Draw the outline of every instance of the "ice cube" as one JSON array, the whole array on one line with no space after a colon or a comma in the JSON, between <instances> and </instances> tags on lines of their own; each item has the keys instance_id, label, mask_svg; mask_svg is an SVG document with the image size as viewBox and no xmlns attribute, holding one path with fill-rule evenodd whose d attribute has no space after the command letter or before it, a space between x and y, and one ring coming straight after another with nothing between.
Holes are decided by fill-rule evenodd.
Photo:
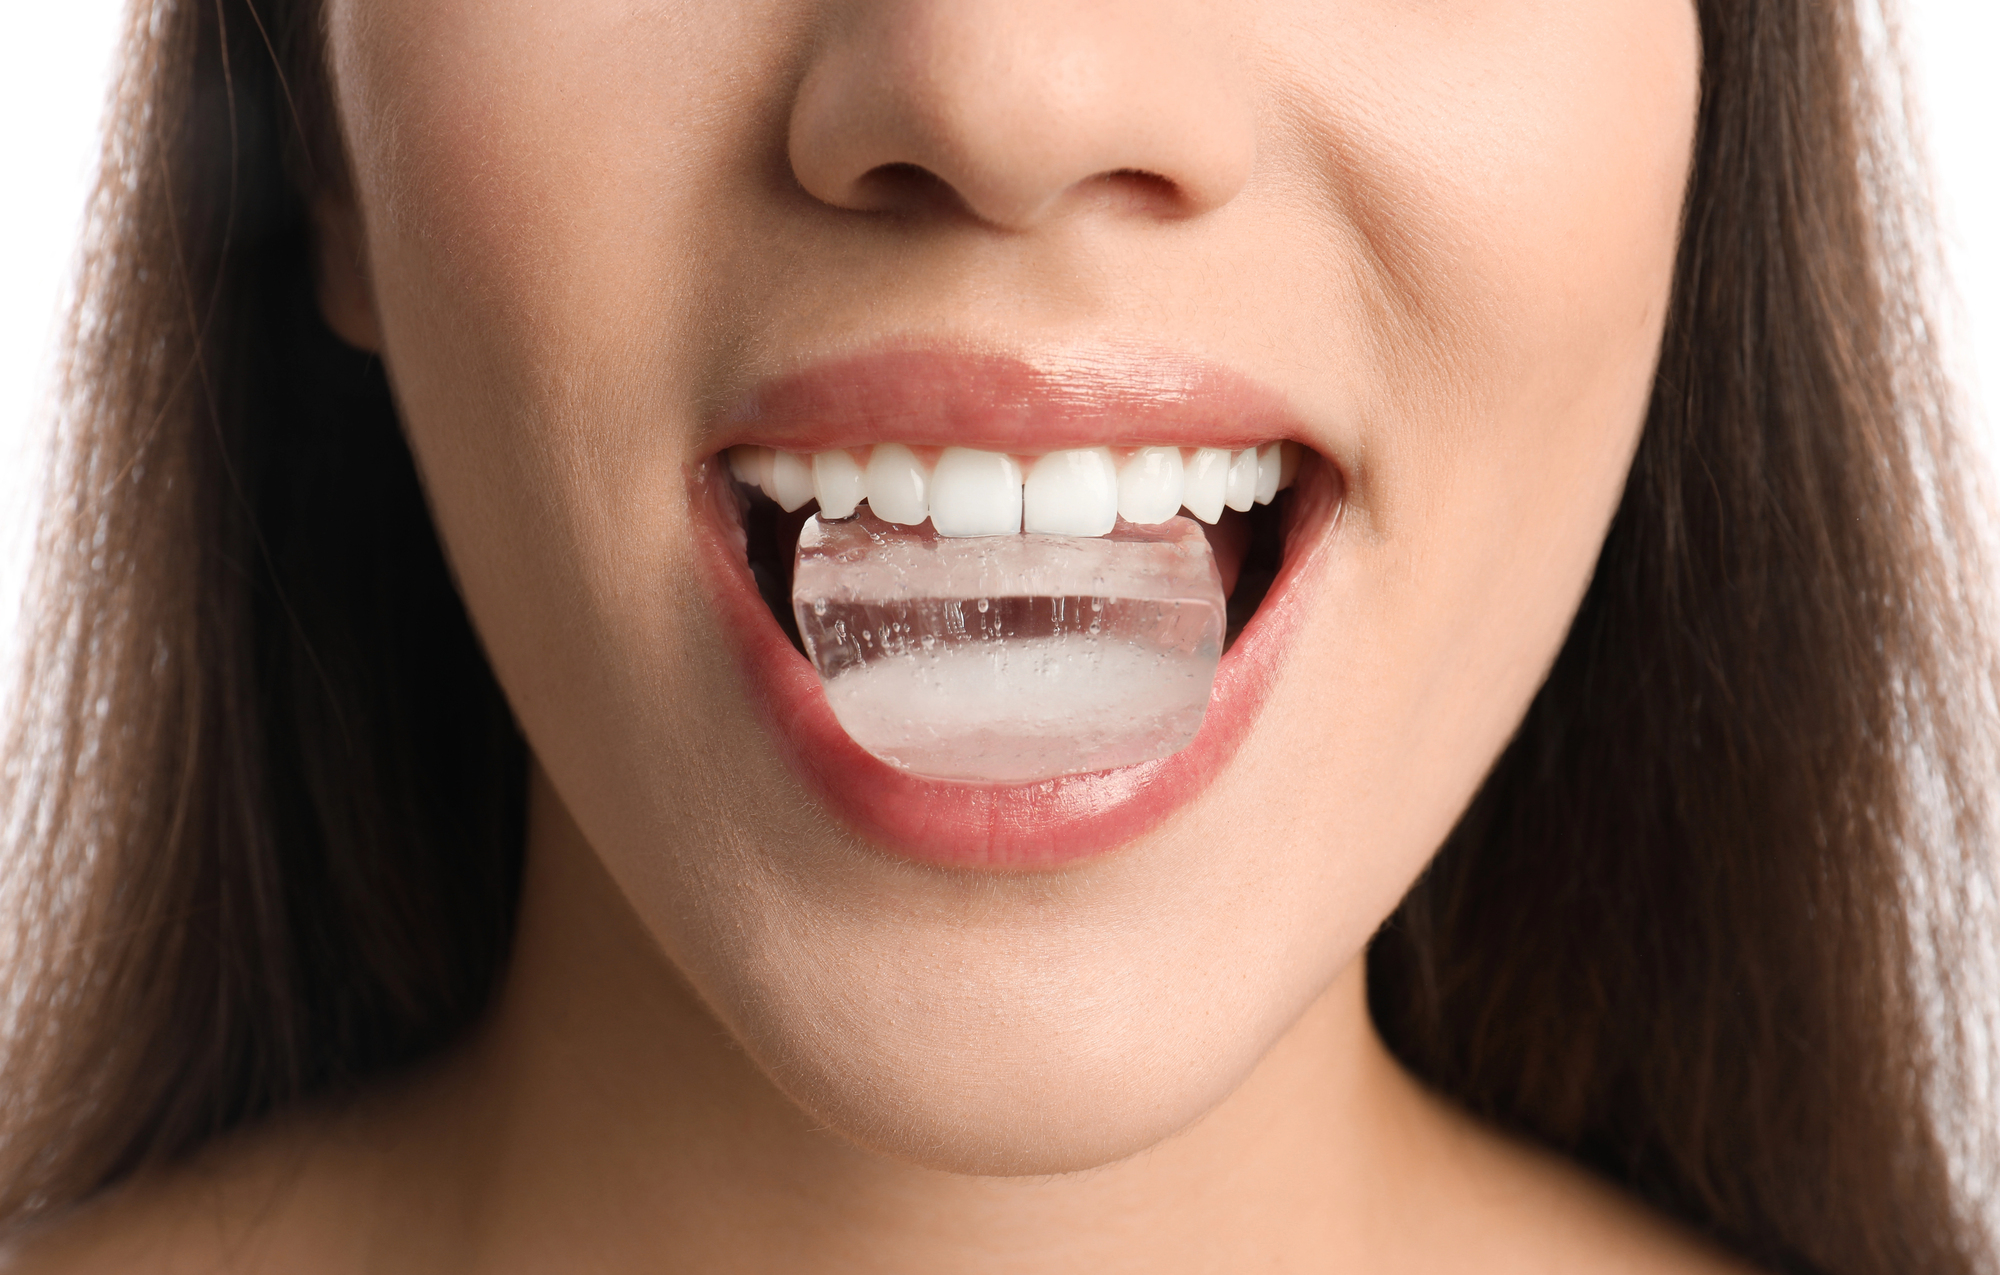
<instances>
[{"instance_id":1,"label":"ice cube","mask_svg":"<svg viewBox=\"0 0 2000 1275\"><path fill-rule=\"evenodd\" d=\"M1170 755L1190 743L1202 722L1222 649L1226 607L1220 577L1201 526L1184 516L1151 527L1124 524L1105 537L1023 534L955 539L883 522L866 511L849 520L808 519L801 530L792 599L803 641L841 726L862 749L919 777L966 782L1019 783L1124 766Z\"/></svg>"}]
</instances>

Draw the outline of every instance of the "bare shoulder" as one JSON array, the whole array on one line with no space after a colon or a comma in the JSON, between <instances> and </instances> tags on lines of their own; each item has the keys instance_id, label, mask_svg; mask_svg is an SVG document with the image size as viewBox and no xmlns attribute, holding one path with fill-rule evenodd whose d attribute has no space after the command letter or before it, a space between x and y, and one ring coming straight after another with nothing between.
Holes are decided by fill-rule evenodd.
<instances>
[{"instance_id":1,"label":"bare shoulder","mask_svg":"<svg viewBox=\"0 0 2000 1275\"><path fill-rule=\"evenodd\" d=\"M1491 1275L1713 1275L1756 1275L1755 1269L1578 1165L1544 1149L1507 1137L1453 1112L1455 1128L1447 1145L1454 1164L1440 1239L1464 1254L1484 1250L1484 1257L1471 1267Z\"/></svg>"}]
</instances>

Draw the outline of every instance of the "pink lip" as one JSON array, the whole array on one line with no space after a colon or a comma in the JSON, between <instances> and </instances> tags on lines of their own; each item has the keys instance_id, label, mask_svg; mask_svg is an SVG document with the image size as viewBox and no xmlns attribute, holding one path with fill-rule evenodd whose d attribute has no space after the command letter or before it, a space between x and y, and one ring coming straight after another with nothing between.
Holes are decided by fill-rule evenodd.
<instances>
[{"instance_id":1,"label":"pink lip","mask_svg":"<svg viewBox=\"0 0 2000 1275\"><path fill-rule=\"evenodd\" d=\"M1260 713L1305 607L1307 586L1342 505L1342 480L1327 462L1302 467L1287 518L1285 560L1261 607L1223 657L1204 723L1191 745L1170 757L1126 768L1022 785L971 785L924 780L897 770L862 750L838 726L815 672L771 617L747 568L736 498L724 469L712 456L690 470L691 502L708 591L725 624L739 638L739 660L756 712L787 765L830 812L866 839L901 857L956 867L1018 869L1053 867L1116 847L1151 829L1199 795L1233 757ZM720 447L746 441L804 451L884 440L1034 452L1084 442L1244 444L1297 436L1299 426L1270 391L1210 365L1177 364L1162 378L1056 375L1002 356L901 349L824 364L762 386L719 423Z\"/></svg>"},{"instance_id":2,"label":"pink lip","mask_svg":"<svg viewBox=\"0 0 2000 1275\"><path fill-rule=\"evenodd\" d=\"M1053 372L1008 356L919 349L895 349L828 362L755 388L718 422L710 452L739 443L756 443L796 451L811 451L883 441L1036 453L1081 443L1244 446L1293 437L1301 426L1275 392L1215 365L1181 358L1139 362L1106 358Z\"/></svg>"}]
</instances>

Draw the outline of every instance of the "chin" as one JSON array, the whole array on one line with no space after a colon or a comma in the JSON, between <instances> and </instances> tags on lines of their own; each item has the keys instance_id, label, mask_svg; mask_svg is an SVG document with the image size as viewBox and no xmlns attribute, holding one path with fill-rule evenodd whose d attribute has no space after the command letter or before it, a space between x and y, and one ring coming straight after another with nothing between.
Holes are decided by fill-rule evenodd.
<instances>
[{"instance_id":1,"label":"chin","mask_svg":"<svg viewBox=\"0 0 2000 1275\"><path fill-rule=\"evenodd\" d=\"M1053 998L1041 1007L1026 1007L1000 1026L963 1021L980 1016L977 1005L965 1005L959 1022L918 1010L899 1020L834 1022L778 1039L758 1039L751 1047L792 1101L827 1129L870 1151L943 1173L1005 1177L1065 1174L1099 1168L1140 1153L1185 1129L1217 1106L1242 1082L1269 1043L1262 1035L1236 1034L1221 1040L1183 1032L1171 1021L1145 1032L1139 1024L1093 1024Z\"/></svg>"}]
</instances>

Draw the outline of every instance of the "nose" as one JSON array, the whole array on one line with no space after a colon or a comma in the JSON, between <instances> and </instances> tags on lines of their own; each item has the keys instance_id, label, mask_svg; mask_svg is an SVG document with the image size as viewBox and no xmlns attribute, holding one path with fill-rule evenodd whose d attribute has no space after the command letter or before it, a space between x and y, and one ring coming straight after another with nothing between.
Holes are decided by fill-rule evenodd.
<instances>
[{"instance_id":1,"label":"nose","mask_svg":"<svg viewBox=\"0 0 2000 1275\"><path fill-rule=\"evenodd\" d=\"M1228 204L1248 178L1257 145L1253 106L1223 34L1200 0L850 0L832 14L792 106L788 140L790 164L801 187L823 203L848 210L912 212L943 195L986 224L1020 231L1086 202L1109 199L1156 217L1193 217Z\"/></svg>"}]
</instances>

